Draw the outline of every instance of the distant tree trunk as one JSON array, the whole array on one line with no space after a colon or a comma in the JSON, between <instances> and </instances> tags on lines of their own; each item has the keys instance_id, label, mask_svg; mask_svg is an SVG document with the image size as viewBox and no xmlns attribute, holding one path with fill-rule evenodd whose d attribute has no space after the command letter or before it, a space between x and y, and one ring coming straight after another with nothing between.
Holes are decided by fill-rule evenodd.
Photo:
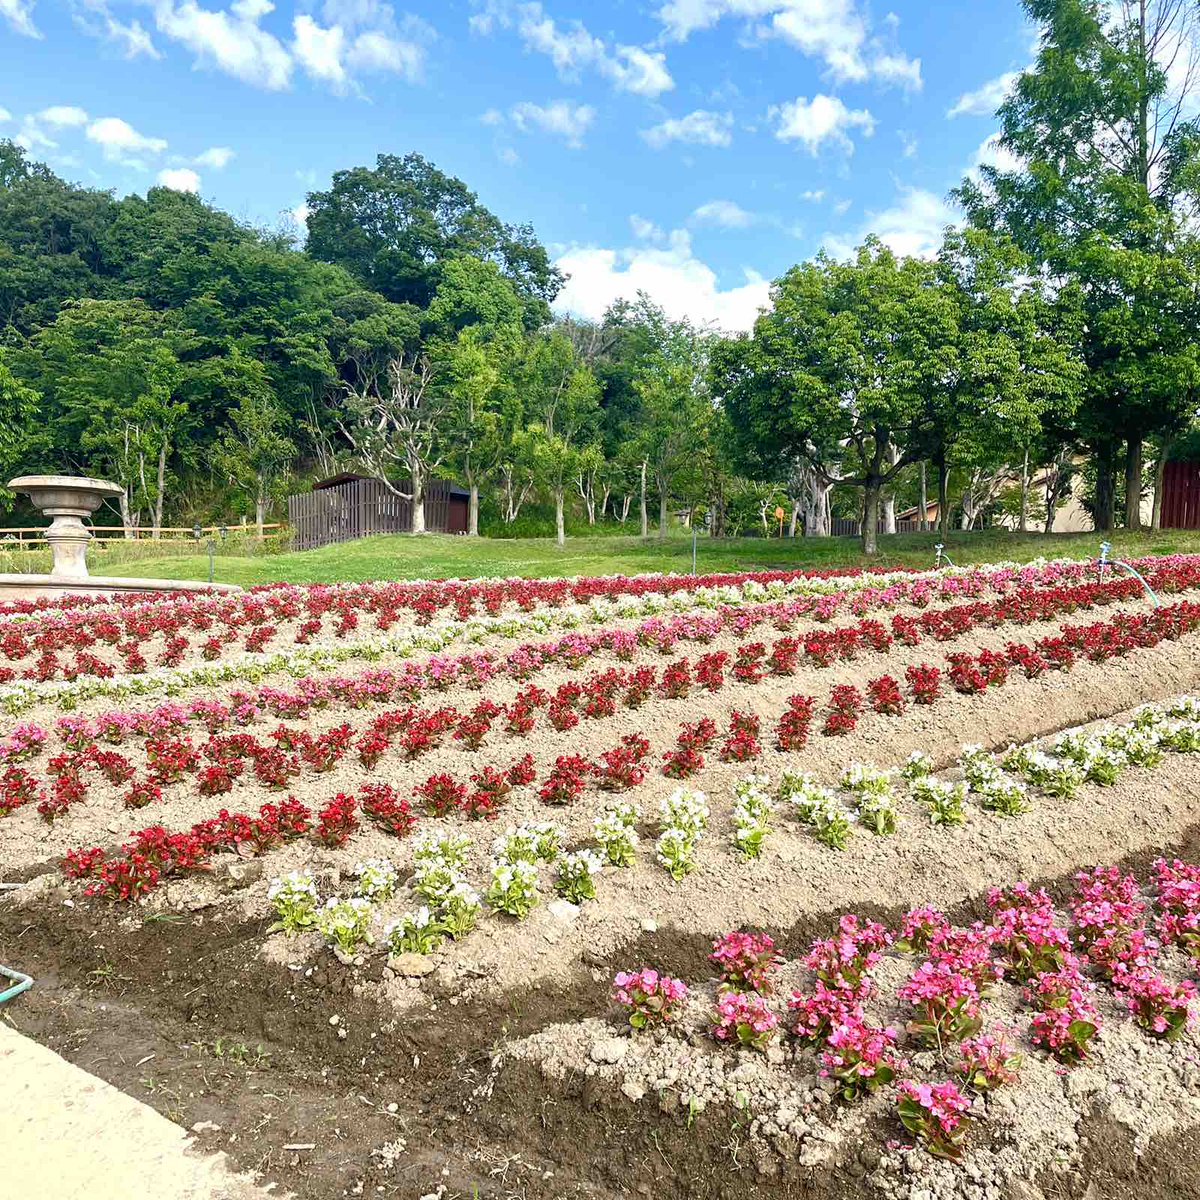
<instances>
[{"instance_id":1,"label":"distant tree trunk","mask_svg":"<svg viewBox=\"0 0 1200 1200\"><path fill-rule=\"evenodd\" d=\"M623 496L622 507L620 518L620 524L625 525L632 502L632 493L627 493Z\"/></svg>"},{"instance_id":2,"label":"distant tree trunk","mask_svg":"<svg viewBox=\"0 0 1200 1200\"><path fill-rule=\"evenodd\" d=\"M943 543L947 540L950 526L950 517L948 495L949 467L943 452L936 460L938 476L938 519L939 533Z\"/></svg>"},{"instance_id":3,"label":"distant tree trunk","mask_svg":"<svg viewBox=\"0 0 1200 1200\"><path fill-rule=\"evenodd\" d=\"M640 486L640 503L641 537L648 538L647 476L648 463L644 460L641 465Z\"/></svg>"},{"instance_id":4,"label":"distant tree trunk","mask_svg":"<svg viewBox=\"0 0 1200 1200\"><path fill-rule=\"evenodd\" d=\"M265 496L260 493L256 495L255 506L255 516L256 536L257 540L261 542L264 538L264 529L267 501Z\"/></svg>"},{"instance_id":5,"label":"distant tree trunk","mask_svg":"<svg viewBox=\"0 0 1200 1200\"><path fill-rule=\"evenodd\" d=\"M1093 443L1093 452L1097 467L1095 507L1094 521L1096 532L1110 532L1114 525L1115 496L1114 475L1115 445L1111 440L1104 439Z\"/></svg>"},{"instance_id":6,"label":"distant tree trunk","mask_svg":"<svg viewBox=\"0 0 1200 1200\"><path fill-rule=\"evenodd\" d=\"M1027 447L1024 452L1022 468L1020 502L1019 525L1019 531L1023 533L1027 532L1028 525L1029 495L1030 477L1029 472L1029 451Z\"/></svg>"},{"instance_id":7,"label":"distant tree trunk","mask_svg":"<svg viewBox=\"0 0 1200 1200\"><path fill-rule=\"evenodd\" d=\"M869 475L865 484L864 495L864 510L862 530L862 543L864 556L875 556L878 551L878 528L880 509L880 478L875 475Z\"/></svg>"},{"instance_id":8,"label":"distant tree trunk","mask_svg":"<svg viewBox=\"0 0 1200 1200\"><path fill-rule=\"evenodd\" d=\"M1164 436L1155 462L1154 475L1154 485L1151 518L1151 528L1157 530L1161 528L1162 508L1165 474L1165 468L1173 440Z\"/></svg>"},{"instance_id":9,"label":"distant tree trunk","mask_svg":"<svg viewBox=\"0 0 1200 1200\"><path fill-rule=\"evenodd\" d=\"M789 537L794 539L797 535L799 517L802 507L801 503L799 499L793 499L791 502L791 512L789 524Z\"/></svg>"},{"instance_id":10,"label":"distant tree trunk","mask_svg":"<svg viewBox=\"0 0 1200 1200\"><path fill-rule=\"evenodd\" d=\"M411 520L410 531L413 535L426 533L425 512L425 490L423 466L415 460L410 460L411 478Z\"/></svg>"},{"instance_id":11,"label":"distant tree trunk","mask_svg":"<svg viewBox=\"0 0 1200 1200\"><path fill-rule=\"evenodd\" d=\"M927 464L923 459L919 465L919 529L926 532L929 527L928 515L927 478Z\"/></svg>"},{"instance_id":12,"label":"distant tree trunk","mask_svg":"<svg viewBox=\"0 0 1200 1200\"><path fill-rule=\"evenodd\" d=\"M119 499L119 506L124 533L123 535L126 540L135 540L135 530L130 510L127 490L122 490Z\"/></svg>"},{"instance_id":13,"label":"distant tree trunk","mask_svg":"<svg viewBox=\"0 0 1200 1200\"><path fill-rule=\"evenodd\" d=\"M469 486L468 513L468 536L478 537L479 493L477 483L471 482Z\"/></svg>"},{"instance_id":14,"label":"distant tree trunk","mask_svg":"<svg viewBox=\"0 0 1200 1200\"><path fill-rule=\"evenodd\" d=\"M666 490L660 481L659 486L659 503L658 538L666 538L668 515L668 495Z\"/></svg>"},{"instance_id":15,"label":"distant tree trunk","mask_svg":"<svg viewBox=\"0 0 1200 1200\"><path fill-rule=\"evenodd\" d=\"M165 467L167 455L167 440L164 435L160 445L157 469L157 483L154 513L154 530L152 535L155 540L160 539L161 533L165 485Z\"/></svg>"},{"instance_id":16,"label":"distant tree trunk","mask_svg":"<svg viewBox=\"0 0 1200 1200\"><path fill-rule=\"evenodd\" d=\"M564 490L561 486L554 488L556 541L559 546L563 546L565 542L564 497Z\"/></svg>"},{"instance_id":17,"label":"distant tree trunk","mask_svg":"<svg viewBox=\"0 0 1200 1200\"><path fill-rule=\"evenodd\" d=\"M1125 501L1125 525L1128 530L1142 530L1141 505L1143 466L1143 444L1140 434L1131 434L1127 444L1125 471L1126 494Z\"/></svg>"}]
</instances>

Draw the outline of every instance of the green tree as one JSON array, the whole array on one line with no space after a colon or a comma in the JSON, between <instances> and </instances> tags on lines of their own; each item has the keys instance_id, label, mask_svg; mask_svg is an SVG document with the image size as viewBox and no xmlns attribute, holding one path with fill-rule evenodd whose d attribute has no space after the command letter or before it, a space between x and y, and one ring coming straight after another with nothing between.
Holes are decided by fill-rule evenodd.
<instances>
[{"instance_id":1,"label":"green tree","mask_svg":"<svg viewBox=\"0 0 1200 1200\"><path fill-rule=\"evenodd\" d=\"M308 251L317 259L342 265L391 301L429 307L447 261L467 256L494 262L511 282L523 304L526 327L538 328L549 317L549 305L564 281L530 227L507 225L489 211L461 180L445 174L418 154L378 156L375 168L360 167L335 173L329 189L308 194Z\"/></svg>"},{"instance_id":2,"label":"green tree","mask_svg":"<svg viewBox=\"0 0 1200 1200\"><path fill-rule=\"evenodd\" d=\"M876 553L881 491L905 466L922 456L929 420L926 399L933 391L947 340L953 339L953 311L933 286L934 265L914 259L899 260L877 240L868 239L851 262L836 262L822 254L814 261L794 267L772 286L772 306L757 319L752 337L721 353L713 381L739 439L765 463L780 464L802 458L825 470L827 448L832 444L842 449L845 482L863 488L863 550L868 556Z\"/></svg>"},{"instance_id":3,"label":"green tree","mask_svg":"<svg viewBox=\"0 0 1200 1200\"><path fill-rule=\"evenodd\" d=\"M122 518L128 530L141 523L142 512L148 509L155 532L160 529L170 480L168 465L190 414L181 394L185 371L174 351L172 331L161 316L138 301L82 300L66 304L52 324L39 331L16 357L45 398L45 411L56 433L53 452L65 469L74 466L88 474L107 475L123 486Z\"/></svg>"},{"instance_id":4,"label":"green tree","mask_svg":"<svg viewBox=\"0 0 1200 1200\"><path fill-rule=\"evenodd\" d=\"M958 192L975 224L1005 230L1051 282L1079 287L1083 311L1082 356L1088 370L1077 424L1097 464L1096 525L1103 530L1113 526L1117 453L1125 444L1126 526L1140 527L1143 441L1182 428L1195 410L1200 358L1194 339L1197 316L1197 250L1191 222L1200 201L1200 129L1192 112L1194 78L1188 64L1197 31L1197 6L1177 0L1146 0L1117 4L1096 0L1022 0L1024 10L1040 29L1040 54L999 110L1003 145L1021 164L1015 169L983 167L981 181L966 180Z\"/></svg>"},{"instance_id":5,"label":"green tree","mask_svg":"<svg viewBox=\"0 0 1200 1200\"><path fill-rule=\"evenodd\" d=\"M285 435L286 418L270 386L264 364L235 349L225 362L227 391L237 396L236 406L229 411L229 424L221 433L214 448L213 465L239 495L254 506L257 537L262 539L267 511L281 497L296 450L294 443Z\"/></svg>"},{"instance_id":6,"label":"green tree","mask_svg":"<svg viewBox=\"0 0 1200 1200\"><path fill-rule=\"evenodd\" d=\"M559 546L565 542L564 500L567 483L599 453L595 437L599 419L600 389L592 369L579 361L570 339L559 330L534 336L529 340L519 380L525 399L530 440L529 449L535 475L554 503L556 536Z\"/></svg>"},{"instance_id":7,"label":"green tree","mask_svg":"<svg viewBox=\"0 0 1200 1200\"><path fill-rule=\"evenodd\" d=\"M651 348L639 358L634 371L633 386L640 405L632 437L643 466L642 509L645 516L645 469L650 471L659 500L658 537L666 537L669 506L674 486L687 474L694 489L704 477L699 470L702 449L709 436L713 408L707 391L707 340L686 321L670 322L659 309L650 315Z\"/></svg>"},{"instance_id":8,"label":"green tree","mask_svg":"<svg viewBox=\"0 0 1200 1200\"><path fill-rule=\"evenodd\" d=\"M948 479L952 468L964 472L963 523L966 529L1020 467L1023 497L1028 498L1028 462L1046 421L1061 423L1074 414L1082 381L1082 364L1074 352L1079 333L1077 297L1072 287L1048 298L1026 272L1026 262L1016 248L980 230L950 231L938 255L936 293L946 308L937 347L937 371L928 375L926 451L936 467L939 516L943 536L949 529Z\"/></svg>"},{"instance_id":9,"label":"green tree","mask_svg":"<svg viewBox=\"0 0 1200 1200\"><path fill-rule=\"evenodd\" d=\"M45 422L40 420L40 397L37 391L25 384L14 375L5 361L3 349L0 347L0 494L11 497L4 485L12 475L35 470L40 454L40 445L45 437Z\"/></svg>"}]
</instances>

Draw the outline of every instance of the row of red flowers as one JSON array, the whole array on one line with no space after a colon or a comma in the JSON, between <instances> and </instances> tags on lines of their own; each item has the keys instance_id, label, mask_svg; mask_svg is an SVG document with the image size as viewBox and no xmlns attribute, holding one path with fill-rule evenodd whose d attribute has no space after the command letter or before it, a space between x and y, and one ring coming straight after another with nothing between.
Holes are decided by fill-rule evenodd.
<instances>
[{"instance_id":1,"label":"row of red flowers","mask_svg":"<svg viewBox=\"0 0 1200 1200\"><path fill-rule=\"evenodd\" d=\"M188 634L199 634L198 647L203 658L217 659L232 648L261 653L277 642L279 623L296 623L295 641L302 644L325 632L343 638L359 630L359 613L369 616L375 629L388 630L413 609L419 621L430 618L447 598L437 585L380 584L308 588L284 587L239 597L205 596L127 605L110 604L48 612L34 619L7 623L0 631L0 656L15 663L35 654L36 660L21 675L37 682L88 675L106 677L116 672L115 656L124 672L140 673L150 669L149 646L156 637L163 643L154 653L154 666L177 666L194 646ZM893 582L885 586L789 600L793 614L828 620L844 603L860 614L876 605L927 604L931 598L978 595L1018 587L1028 590L1088 579L1091 569L1085 564L1055 564L1018 571L1009 569ZM453 595L481 601L486 612L497 613L516 596L525 609L597 596L622 597L650 592L647 580L670 581L668 592L694 586L795 579L800 573L762 573L726 576L625 579L521 581L457 585ZM1165 592L1195 586L1200 576L1200 558L1153 559L1145 566L1154 585ZM1121 580L1114 595L1134 595L1137 581ZM0 682L17 677L15 670L0 667ZM112 649L108 658L92 652L98 646ZM65 662L58 656L71 650L75 657ZM459 618L470 613L456 608Z\"/></svg>"}]
</instances>

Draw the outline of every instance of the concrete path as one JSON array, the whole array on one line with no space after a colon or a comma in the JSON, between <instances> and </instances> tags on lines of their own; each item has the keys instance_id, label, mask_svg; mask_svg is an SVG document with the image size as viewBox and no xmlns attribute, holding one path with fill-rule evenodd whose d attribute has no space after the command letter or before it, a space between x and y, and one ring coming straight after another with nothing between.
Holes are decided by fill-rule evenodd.
<instances>
[{"instance_id":1,"label":"concrete path","mask_svg":"<svg viewBox=\"0 0 1200 1200\"><path fill-rule=\"evenodd\" d=\"M184 1130L153 1110L0 1022L0 1200L281 1200L281 1193L259 1187L230 1168L224 1155L189 1154L190 1139Z\"/></svg>"}]
</instances>

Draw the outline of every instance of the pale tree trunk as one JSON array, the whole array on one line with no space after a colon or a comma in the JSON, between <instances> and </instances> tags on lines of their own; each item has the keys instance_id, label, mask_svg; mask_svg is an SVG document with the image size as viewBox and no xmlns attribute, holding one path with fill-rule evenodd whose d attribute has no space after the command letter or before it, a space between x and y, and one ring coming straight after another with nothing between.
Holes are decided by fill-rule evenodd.
<instances>
[{"instance_id":1,"label":"pale tree trunk","mask_svg":"<svg viewBox=\"0 0 1200 1200\"><path fill-rule=\"evenodd\" d=\"M478 537L479 495L478 484L473 482L469 486L468 515L468 536Z\"/></svg>"},{"instance_id":2,"label":"pale tree trunk","mask_svg":"<svg viewBox=\"0 0 1200 1200\"><path fill-rule=\"evenodd\" d=\"M1027 532L1028 524L1029 492L1030 481L1029 468L1029 451L1026 447L1023 457L1021 480L1020 509L1019 518L1019 531L1023 533Z\"/></svg>"},{"instance_id":3,"label":"pale tree trunk","mask_svg":"<svg viewBox=\"0 0 1200 1200\"><path fill-rule=\"evenodd\" d=\"M641 538L648 538L647 476L648 463L644 460L641 466L640 489L640 504Z\"/></svg>"},{"instance_id":4,"label":"pale tree trunk","mask_svg":"<svg viewBox=\"0 0 1200 1200\"><path fill-rule=\"evenodd\" d=\"M264 538L264 528L267 503L266 498L260 495L256 497L255 506L255 515L256 537L261 542Z\"/></svg>"},{"instance_id":5,"label":"pale tree trunk","mask_svg":"<svg viewBox=\"0 0 1200 1200\"><path fill-rule=\"evenodd\" d=\"M919 529L924 532L929 530L928 512L927 477L927 468L926 463L923 459L919 465Z\"/></svg>"},{"instance_id":6,"label":"pale tree trunk","mask_svg":"<svg viewBox=\"0 0 1200 1200\"><path fill-rule=\"evenodd\" d=\"M565 542L564 497L564 490L561 485L554 489L556 541L559 546L563 546Z\"/></svg>"},{"instance_id":7,"label":"pale tree trunk","mask_svg":"<svg viewBox=\"0 0 1200 1200\"><path fill-rule=\"evenodd\" d=\"M129 506L128 491L123 489L119 497L119 508L124 531L123 535L126 540L134 540L135 533Z\"/></svg>"},{"instance_id":8,"label":"pale tree trunk","mask_svg":"<svg viewBox=\"0 0 1200 1200\"><path fill-rule=\"evenodd\" d=\"M659 506L658 535L660 539L665 538L667 529L668 501L667 491L659 480Z\"/></svg>"},{"instance_id":9,"label":"pale tree trunk","mask_svg":"<svg viewBox=\"0 0 1200 1200\"><path fill-rule=\"evenodd\" d=\"M599 517L603 521L607 509L611 493L611 485L607 484L603 487L599 509Z\"/></svg>"},{"instance_id":10,"label":"pale tree trunk","mask_svg":"<svg viewBox=\"0 0 1200 1200\"><path fill-rule=\"evenodd\" d=\"M864 497L864 510L862 530L862 543L864 556L874 556L878 551L877 535L880 509L880 480L875 476L870 476L865 484Z\"/></svg>"},{"instance_id":11,"label":"pale tree trunk","mask_svg":"<svg viewBox=\"0 0 1200 1200\"><path fill-rule=\"evenodd\" d=\"M161 536L162 517L164 504L165 476L165 468L167 453L167 442L165 436L160 445L157 469L157 487L154 514L154 524L153 539L158 540Z\"/></svg>"},{"instance_id":12,"label":"pale tree trunk","mask_svg":"<svg viewBox=\"0 0 1200 1200\"><path fill-rule=\"evenodd\" d=\"M628 518L628 514L632 503L632 494L628 493L623 496L620 520L621 525L625 524Z\"/></svg>"},{"instance_id":13,"label":"pale tree trunk","mask_svg":"<svg viewBox=\"0 0 1200 1200\"><path fill-rule=\"evenodd\" d=\"M802 508L800 499L792 499L791 504L791 512L789 524L789 538L795 538L797 534L800 513Z\"/></svg>"},{"instance_id":14,"label":"pale tree trunk","mask_svg":"<svg viewBox=\"0 0 1200 1200\"><path fill-rule=\"evenodd\" d=\"M894 490L890 487L883 501L883 511L885 532L892 535L896 534L896 504ZM899 460L900 454L895 444L889 441L887 449L887 459L889 466L894 467Z\"/></svg>"},{"instance_id":15,"label":"pale tree trunk","mask_svg":"<svg viewBox=\"0 0 1200 1200\"><path fill-rule=\"evenodd\" d=\"M1143 468L1143 446L1140 434L1131 434L1127 446L1125 477L1126 484L1125 527L1131 530L1141 530L1143 526L1141 515L1142 476Z\"/></svg>"},{"instance_id":16,"label":"pale tree trunk","mask_svg":"<svg viewBox=\"0 0 1200 1200\"><path fill-rule=\"evenodd\" d=\"M1151 518L1151 528L1157 530L1161 528L1163 495L1164 489L1165 468L1172 443L1170 439L1164 438L1155 462L1154 475L1154 485Z\"/></svg>"},{"instance_id":17,"label":"pale tree trunk","mask_svg":"<svg viewBox=\"0 0 1200 1200\"><path fill-rule=\"evenodd\" d=\"M411 476L411 525L410 530L413 535L426 533L425 514L425 492L423 466L415 460L410 460Z\"/></svg>"}]
</instances>

